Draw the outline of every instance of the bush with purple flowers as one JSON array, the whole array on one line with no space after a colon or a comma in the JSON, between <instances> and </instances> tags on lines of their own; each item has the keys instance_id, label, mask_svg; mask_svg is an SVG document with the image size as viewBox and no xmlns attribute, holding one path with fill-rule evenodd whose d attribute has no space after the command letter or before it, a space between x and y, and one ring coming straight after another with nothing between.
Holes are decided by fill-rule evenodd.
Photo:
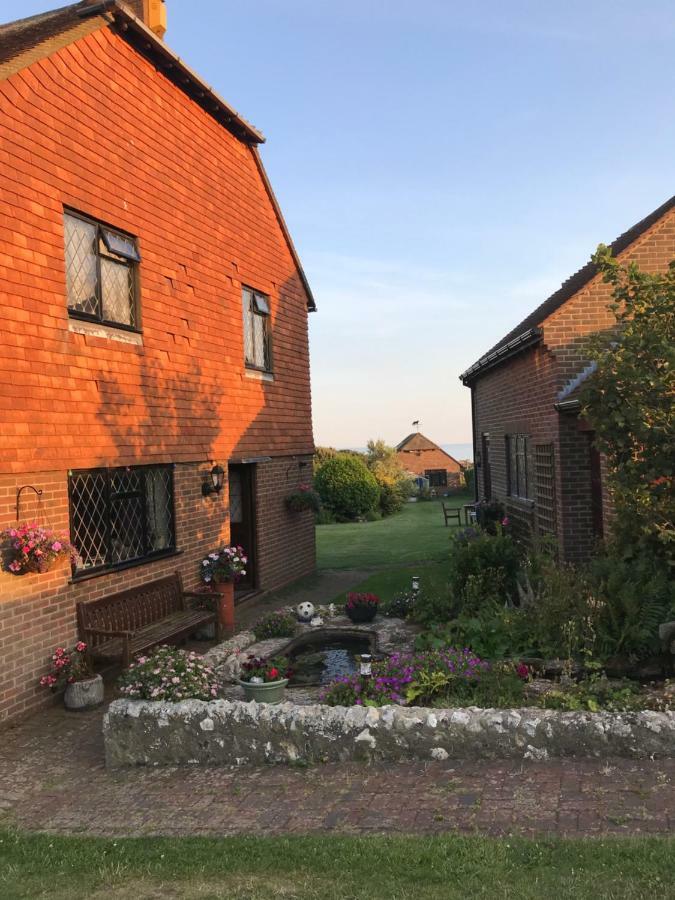
<instances>
[{"instance_id":1,"label":"bush with purple flowers","mask_svg":"<svg viewBox=\"0 0 675 900\"><path fill-rule=\"evenodd\" d=\"M398 653L373 664L371 676L367 678L357 675L340 677L323 691L322 700L329 705L370 705L377 706L390 704L421 705L435 704L441 698L449 705L464 705L468 702L486 706L497 705L496 699L518 700L522 697L523 681L513 667L502 665L494 667L467 649L448 648L414 653Z\"/></svg>"}]
</instances>

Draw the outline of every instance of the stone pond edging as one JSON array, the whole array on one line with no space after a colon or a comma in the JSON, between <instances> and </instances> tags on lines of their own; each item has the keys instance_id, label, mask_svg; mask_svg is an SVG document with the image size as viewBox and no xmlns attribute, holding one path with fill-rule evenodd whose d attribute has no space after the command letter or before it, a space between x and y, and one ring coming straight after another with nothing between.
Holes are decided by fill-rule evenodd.
<instances>
[{"instance_id":1,"label":"stone pond edging","mask_svg":"<svg viewBox=\"0 0 675 900\"><path fill-rule=\"evenodd\" d=\"M107 767L199 765L224 766L359 760L544 759L551 757L584 757L669 758L675 756L675 712L568 712L534 709L434 709L395 706L375 707L335 707L286 703L275 706L226 700L204 701L191 700L178 703L116 700L110 706L103 723Z\"/></svg>"}]
</instances>

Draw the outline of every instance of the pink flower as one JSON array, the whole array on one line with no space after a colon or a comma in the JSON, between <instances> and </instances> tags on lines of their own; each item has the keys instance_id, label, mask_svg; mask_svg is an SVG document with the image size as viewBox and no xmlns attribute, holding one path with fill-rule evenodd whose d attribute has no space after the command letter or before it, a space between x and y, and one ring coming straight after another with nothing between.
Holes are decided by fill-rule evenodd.
<instances>
[{"instance_id":1,"label":"pink flower","mask_svg":"<svg viewBox=\"0 0 675 900\"><path fill-rule=\"evenodd\" d=\"M76 645L75 649L80 653L84 652L87 648L87 644L81 641L79 641Z\"/></svg>"},{"instance_id":2,"label":"pink flower","mask_svg":"<svg viewBox=\"0 0 675 900\"><path fill-rule=\"evenodd\" d=\"M504 516L501 523L502 526L507 527L510 525L510 521L508 517L509 516Z\"/></svg>"},{"instance_id":3,"label":"pink flower","mask_svg":"<svg viewBox=\"0 0 675 900\"><path fill-rule=\"evenodd\" d=\"M60 541L55 541L52 545L52 550L57 553L61 551L63 546Z\"/></svg>"},{"instance_id":4,"label":"pink flower","mask_svg":"<svg viewBox=\"0 0 675 900\"><path fill-rule=\"evenodd\" d=\"M526 664L520 662L516 667L516 672L519 677L524 680L528 678L530 673L529 668Z\"/></svg>"}]
</instances>

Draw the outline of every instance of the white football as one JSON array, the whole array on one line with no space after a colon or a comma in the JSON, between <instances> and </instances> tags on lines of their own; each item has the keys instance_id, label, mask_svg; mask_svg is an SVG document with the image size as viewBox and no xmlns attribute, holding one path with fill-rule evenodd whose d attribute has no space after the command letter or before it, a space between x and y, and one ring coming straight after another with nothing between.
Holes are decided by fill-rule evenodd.
<instances>
[{"instance_id":1,"label":"white football","mask_svg":"<svg viewBox=\"0 0 675 900\"><path fill-rule=\"evenodd\" d=\"M302 622L309 622L315 615L315 606L310 602L305 601L299 604L296 609L297 618Z\"/></svg>"}]
</instances>

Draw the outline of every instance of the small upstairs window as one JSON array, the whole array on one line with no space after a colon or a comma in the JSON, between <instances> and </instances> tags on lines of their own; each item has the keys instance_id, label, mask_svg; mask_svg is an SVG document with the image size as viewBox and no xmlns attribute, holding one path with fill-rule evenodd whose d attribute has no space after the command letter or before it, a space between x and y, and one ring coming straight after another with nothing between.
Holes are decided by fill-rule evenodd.
<instances>
[{"instance_id":1,"label":"small upstairs window","mask_svg":"<svg viewBox=\"0 0 675 900\"><path fill-rule=\"evenodd\" d=\"M242 294L243 312L245 363L247 367L256 369L266 372L272 372L271 341L270 312L269 297L250 288L243 288Z\"/></svg>"},{"instance_id":2,"label":"small upstairs window","mask_svg":"<svg viewBox=\"0 0 675 900\"><path fill-rule=\"evenodd\" d=\"M139 330L137 295L137 270L140 259L135 238L76 213L67 210L64 214L65 255L68 309L71 316L77 318L131 330Z\"/></svg>"}]
</instances>

